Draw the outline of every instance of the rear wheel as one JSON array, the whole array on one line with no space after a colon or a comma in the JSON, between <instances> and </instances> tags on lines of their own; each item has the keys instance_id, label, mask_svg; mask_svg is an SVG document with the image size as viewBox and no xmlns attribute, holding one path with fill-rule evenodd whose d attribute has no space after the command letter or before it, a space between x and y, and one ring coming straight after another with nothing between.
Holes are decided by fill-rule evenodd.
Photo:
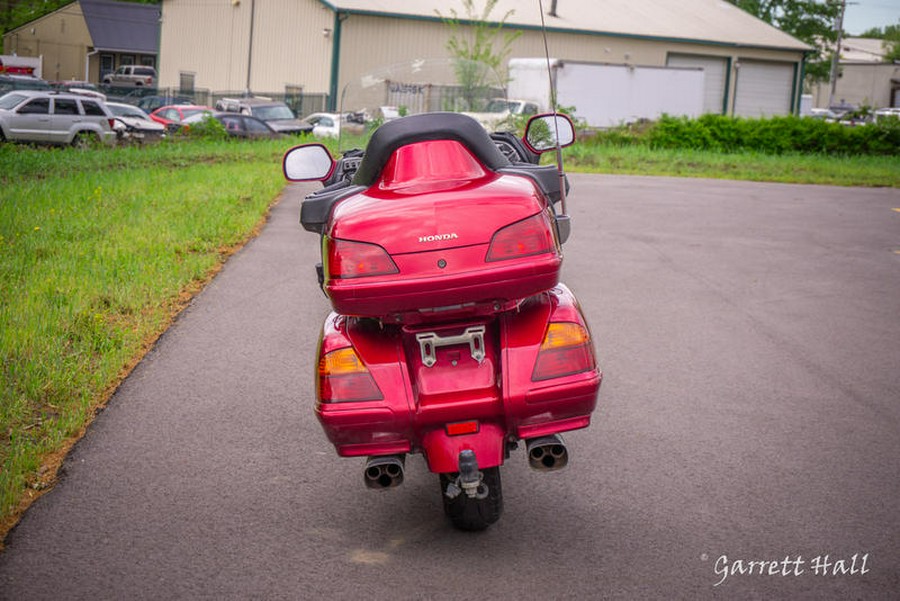
<instances>
[{"instance_id":1,"label":"rear wheel","mask_svg":"<svg viewBox=\"0 0 900 601\"><path fill-rule=\"evenodd\" d=\"M459 493L455 498L449 498L446 494L448 485L456 481L457 474L439 474L440 484L445 514L458 529L469 531L478 531L483 530L498 520L502 512L503 507L501 481L499 467L494 467L481 470L483 478L479 490L480 494L475 497L470 497L464 492Z\"/></svg>"},{"instance_id":2,"label":"rear wheel","mask_svg":"<svg viewBox=\"0 0 900 601\"><path fill-rule=\"evenodd\" d=\"M95 134L88 132L81 132L76 134L71 143L73 147L80 149L88 149L97 146L99 140Z\"/></svg>"}]
</instances>

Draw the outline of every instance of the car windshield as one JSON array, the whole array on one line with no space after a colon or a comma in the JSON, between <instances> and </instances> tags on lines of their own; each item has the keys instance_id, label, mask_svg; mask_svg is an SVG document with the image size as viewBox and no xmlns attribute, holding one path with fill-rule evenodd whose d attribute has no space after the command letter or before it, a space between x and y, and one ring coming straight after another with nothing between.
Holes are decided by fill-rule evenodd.
<instances>
[{"instance_id":1,"label":"car windshield","mask_svg":"<svg viewBox=\"0 0 900 601\"><path fill-rule=\"evenodd\" d=\"M13 108L19 104L28 97L22 94L13 93L9 93L0 97L0 109L8 110Z\"/></svg>"},{"instance_id":2,"label":"car windshield","mask_svg":"<svg viewBox=\"0 0 900 601\"><path fill-rule=\"evenodd\" d=\"M137 107L107 104L108 107L114 115L124 117L131 117L143 119L148 119L149 117Z\"/></svg>"},{"instance_id":3,"label":"car windshield","mask_svg":"<svg viewBox=\"0 0 900 601\"><path fill-rule=\"evenodd\" d=\"M512 103L505 100L499 99L494 99L488 103L485 112L494 113L499 113L511 110L512 106Z\"/></svg>"},{"instance_id":4,"label":"car windshield","mask_svg":"<svg viewBox=\"0 0 900 601\"><path fill-rule=\"evenodd\" d=\"M191 117L189 116L208 114L210 113L209 109L205 109L201 108L193 109L187 108L189 109L182 109L182 113L184 118Z\"/></svg>"},{"instance_id":5,"label":"car windshield","mask_svg":"<svg viewBox=\"0 0 900 601\"><path fill-rule=\"evenodd\" d=\"M296 117L286 105L272 105L270 106L263 106L255 107L251 110L253 116L265 121L274 120L280 120L293 119Z\"/></svg>"}]
</instances>

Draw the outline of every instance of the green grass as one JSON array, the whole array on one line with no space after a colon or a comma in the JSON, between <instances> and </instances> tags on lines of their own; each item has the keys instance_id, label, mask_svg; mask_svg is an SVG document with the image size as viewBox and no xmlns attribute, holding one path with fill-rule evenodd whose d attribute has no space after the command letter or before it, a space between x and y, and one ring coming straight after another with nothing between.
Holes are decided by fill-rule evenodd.
<instances>
[{"instance_id":1,"label":"green grass","mask_svg":"<svg viewBox=\"0 0 900 601\"><path fill-rule=\"evenodd\" d=\"M189 142L144 148L100 149L85 151L0 145L3 180L0 192L0 433L0 519L11 517L23 498L35 495L52 475L41 472L42 462L80 432L117 381L167 325L187 293L207 280L231 249L250 237L283 185L278 159L290 141L247 144Z\"/></svg>"},{"instance_id":2,"label":"green grass","mask_svg":"<svg viewBox=\"0 0 900 601\"><path fill-rule=\"evenodd\" d=\"M689 177L846 186L869 186L900 187L900 155L855 157L800 154L771 155L751 152L735 153L720 153L716 151L652 149L645 146L623 146L584 144L578 144L565 150L566 169L573 172L602 173Z\"/></svg>"},{"instance_id":3,"label":"green grass","mask_svg":"<svg viewBox=\"0 0 900 601\"><path fill-rule=\"evenodd\" d=\"M279 157L295 140L245 142L186 140L144 147L102 148L90 150L42 149L0 143L0 537L19 511L52 481L58 460L119 382L189 298L216 271L230 251L250 237L283 186ZM580 143L566 151L570 171L724 178L856 186L900 186L900 159L896 157L839 158L810 155L721 154L709 151L652 150L646 147Z\"/></svg>"}]
</instances>

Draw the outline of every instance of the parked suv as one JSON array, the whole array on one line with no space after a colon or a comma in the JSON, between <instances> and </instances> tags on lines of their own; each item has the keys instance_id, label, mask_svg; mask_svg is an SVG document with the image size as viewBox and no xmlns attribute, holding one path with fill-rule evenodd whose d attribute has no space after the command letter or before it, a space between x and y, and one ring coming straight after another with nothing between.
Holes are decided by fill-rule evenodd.
<instances>
[{"instance_id":1,"label":"parked suv","mask_svg":"<svg viewBox=\"0 0 900 601\"><path fill-rule=\"evenodd\" d=\"M103 83L118 87L154 87L157 80L157 73L154 67L134 65L123 65L103 78Z\"/></svg>"},{"instance_id":2,"label":"parked suv","mask_svg":"<svg viewBox=\"0 0 900 601\"><path fill-rule=\"evenodd\" d=\"M86 145L92 140L114 143L117 135L113 129L115 118L100 99L64 93L22 90L10 92L0 97L0 140L55 144Z\"/></svg>"},{"instance_id":3,"label":"parked suv","mask_svg":"<svg viewBox=\"0 0 900 601\"><path fill-rule=\"evenodd\" d=\"M278 133L289 134L304 134L312 131L312 126L296 118L291 109L283 102L261 97L252 97L250 98L224 98L217 101L215 107L218 111L240 113L252 116L263 121Z\"/></svg>"}]
</instances>

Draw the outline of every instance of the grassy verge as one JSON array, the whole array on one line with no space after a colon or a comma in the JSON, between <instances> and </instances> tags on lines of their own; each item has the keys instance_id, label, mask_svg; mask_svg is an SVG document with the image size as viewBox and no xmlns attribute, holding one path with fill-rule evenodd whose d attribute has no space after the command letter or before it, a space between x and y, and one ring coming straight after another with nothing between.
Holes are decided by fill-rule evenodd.
<instances>
[{"instance_id":1,"label":"grassy verge","mask_svg":"<svg viewBox=\"0 0 900 601\"><path fill-rule=\"evenodd\" d=\"M119 382L195 291L210 278L227 255L253 235L283 184L279 166L280 155L287 145L283 142L251 144L189 142L144 148L101 149L81 151L0 145L0 164L4 164L0 194L0 470L0 522L10 525L18 511L50 484L55 474L54 453L59 459Z\"/></svg>"},{"instance_id":2,"label":"grassy verge","mask_svg":"<svg viewBox=\"0 0 900 601\"><path fill-rule=\"evenodd\" d=\"M565 150L567 170L577 172L672 176L846 186L869 186L900 187L900 156L833 156L802 154L773 155L749 152L735 153L695 150L651 149L645 146L617 146L586 144L577 144Z\"/></svg>"}]
</instances>

